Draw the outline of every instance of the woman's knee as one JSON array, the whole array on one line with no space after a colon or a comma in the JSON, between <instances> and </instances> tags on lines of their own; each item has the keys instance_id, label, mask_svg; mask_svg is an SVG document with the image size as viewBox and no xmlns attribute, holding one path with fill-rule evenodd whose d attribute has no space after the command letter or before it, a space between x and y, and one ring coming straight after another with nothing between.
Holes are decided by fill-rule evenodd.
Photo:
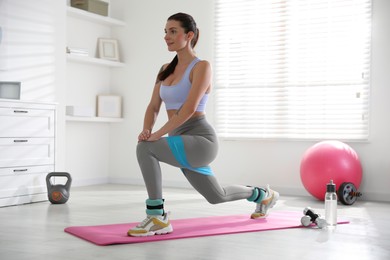
<instances>
[{"instance_id":1,"label":"woman's knee","mask_svg":"<svg viewBox=\"0 0 390 260\"><path fill-rule=\"evenodd\" d=\"M137 158L141 158L150 153L149 145L148 142L140 142L137 144L136 151Z\"/></svg>"}]
</instances>

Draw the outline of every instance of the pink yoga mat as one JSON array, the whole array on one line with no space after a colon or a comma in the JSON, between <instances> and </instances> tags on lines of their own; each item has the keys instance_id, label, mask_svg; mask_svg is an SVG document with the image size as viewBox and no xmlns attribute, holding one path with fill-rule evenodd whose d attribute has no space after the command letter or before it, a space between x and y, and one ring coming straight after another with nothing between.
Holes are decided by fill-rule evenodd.
<instances>
[{"instance_id":1,"label":"pink yoga mat","mask_svg":"<svg viewBox=\"0 0 390 260\"><path fill-rule=\"evenodd\" d=\"M139 223L116 224L93 226L79 226L69 227L64 230L66 232L83 239L91 242L97 245L107 245L133 243L150 242L154 241L175 239L207 236L261 231L302 227L300 221L303 212L272 211L266 219L250 219L249 214L241 215L219 216L171 220L174 231L170 234L145 237L131 237L127 236L127 231ZM339 224L344 224L349 223L348 221L340 221Z\"/></svg>"}]
</instances>

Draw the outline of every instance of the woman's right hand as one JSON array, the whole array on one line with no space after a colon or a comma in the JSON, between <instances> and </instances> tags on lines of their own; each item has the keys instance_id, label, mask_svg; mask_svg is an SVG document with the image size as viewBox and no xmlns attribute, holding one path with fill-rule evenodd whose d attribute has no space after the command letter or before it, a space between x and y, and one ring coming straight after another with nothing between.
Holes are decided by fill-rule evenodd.
<instances>
[{"instance_id":1,"label":"woman's right hand","mask_svg":"<svg viewBox=\"0 0 390 260\"><path fill-rule=\"evenodd\" d=\"M149 129L145 129L139 134L138 139L139 142L144 141L146 141L151 135L151 131Z\"/></svg>"}]
</instances>

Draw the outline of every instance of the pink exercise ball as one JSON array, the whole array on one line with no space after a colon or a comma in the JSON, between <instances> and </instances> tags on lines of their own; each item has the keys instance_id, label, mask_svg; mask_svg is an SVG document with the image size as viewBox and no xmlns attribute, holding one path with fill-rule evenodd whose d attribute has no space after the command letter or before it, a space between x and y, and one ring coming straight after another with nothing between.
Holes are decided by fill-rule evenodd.
<instances>
[{"instance_id":1,"label":"pink exercise ball","mask_svg":"<svg viewBox=\"0 0 390 260\"><path fill-rule=\"evenodd\" d=\"M332 180L336 185L337 190L343 182L352 182L358 190L362 177L362 167L358 155L351 147L344 143L339 141L322 141L308 148L304 154L300 166L300 172L301 180L305 188L311 195L320 200L323 200L326 192L326 184Z\"/></svg>"}]
</instances>

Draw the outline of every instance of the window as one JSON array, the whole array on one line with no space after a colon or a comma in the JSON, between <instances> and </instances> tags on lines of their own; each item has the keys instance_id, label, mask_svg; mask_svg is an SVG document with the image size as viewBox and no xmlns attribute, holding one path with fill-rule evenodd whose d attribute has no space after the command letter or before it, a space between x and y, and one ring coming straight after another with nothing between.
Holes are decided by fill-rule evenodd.
<instances>
[{"instance_id":1,"label":"window","mask_svg":"<svg viewBox=\"0 0 390 260\"><path fill-rule=\"evenodd\" d=\"M327 139L364 140L368 138L369 124L370 56L371 22L371 0L363 0L215 0L215 94L216 128L219 136L230 138L304 139Z\"/></svg>"}]
</instances>

